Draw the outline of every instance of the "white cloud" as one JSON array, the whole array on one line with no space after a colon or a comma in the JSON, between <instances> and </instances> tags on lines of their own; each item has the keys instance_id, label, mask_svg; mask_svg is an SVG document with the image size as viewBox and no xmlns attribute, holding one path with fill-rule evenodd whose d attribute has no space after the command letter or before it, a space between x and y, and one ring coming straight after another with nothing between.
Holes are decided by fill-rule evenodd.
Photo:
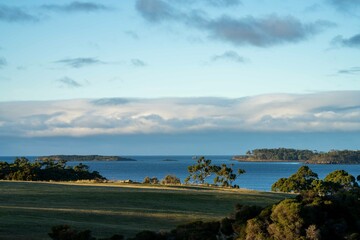
<instances>
[{"instance_id":1,"label":"white cloud","mask_svg":"<svg viewBox=\"0 0 360 240\"><path fill-rule=\"evenodd\" d=\"M329 92L309 94L281 94L263 95L236 99L218 98L170 98L148 99L87 99L39 102L0 102L0 135L7 136L83 136L105 134L115 135L120 134L177 133L186 132L220 130L268 132L285 132L289 131L308 132L360 131L360 91L349 91L347 92Z\"/></svg>"}]
</instances>

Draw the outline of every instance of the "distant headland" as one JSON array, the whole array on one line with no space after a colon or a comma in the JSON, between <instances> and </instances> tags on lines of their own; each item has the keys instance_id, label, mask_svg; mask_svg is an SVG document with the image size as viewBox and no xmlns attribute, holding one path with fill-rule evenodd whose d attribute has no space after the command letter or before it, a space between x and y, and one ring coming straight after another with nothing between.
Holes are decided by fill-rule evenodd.
<instances>
[{"instance_id":1,"label":"distant headland","mask_svg":"<svg viewBox=\"0 0 360 240\"><path fill-rule=\"evenodd\" d=\"M37 158L37 160L41 160L50 159L60 161L60 160L67 161L137 161L134 159L123 157L117 156L113 156L93 155L50 155L48 156L41 156Z\"/></svg>"},{"instance_id":2,"label":"distant headland","mask_svg":"<svg viewBox=\"0 0 360 240\"><path fill-rule=\"evenodd\" d=\"M277 148L275 149L255 149L246 153L246 155L237 155L232 158L233 160L251 162L299 162L309 164L360 164L360 150L332 150L328 152L322 152L307 150L301 150L285 148Z\"/></svg>"}]
</instances>

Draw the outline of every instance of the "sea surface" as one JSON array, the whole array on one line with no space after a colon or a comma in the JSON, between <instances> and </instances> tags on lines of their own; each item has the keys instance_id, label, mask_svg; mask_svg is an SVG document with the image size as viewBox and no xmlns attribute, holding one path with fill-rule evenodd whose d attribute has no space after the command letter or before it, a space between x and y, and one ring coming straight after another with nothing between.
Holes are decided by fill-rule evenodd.
<instances>
[{"instance_id":1,"label":"sea surface","mask_svg":"<svg viewBox=\"0 0 360 240\"><path fill-rule=\"evenodd\" d=\"M195 160L190 156L122 156L137 160L135 161L82 161L82 163L88 165L92 171L97 171L109 180L125 180L130 179L141 183L146 176L152 177L156 177L160 180L165 176L169 174L177 175L182 181L188 176L187 167L194 164ZM232 163L235 170L239 168L244 169L246 173L238 177L234 184L238 185L242 188L265 191L270 191L272 184L282 177L287 177L296 172L298 168L302 166L302 163L286 162L240 162L231 160L232 156L225 156L204 156L208 159L211 159L213 164L219 165L223 163L228 165ZM347 171L355 177L360 175L360 165L308 165L312 170L318 174L321 179L331 172L340 169ZM12 162L16 157L0 156L0 161L5 161ZM68 165L76 165L80 163L81 162L67 162ZM26 157L32 161L36 159L35 155ZM213 181L209 179L210 184Z\"/></svg>"}]
</instances>

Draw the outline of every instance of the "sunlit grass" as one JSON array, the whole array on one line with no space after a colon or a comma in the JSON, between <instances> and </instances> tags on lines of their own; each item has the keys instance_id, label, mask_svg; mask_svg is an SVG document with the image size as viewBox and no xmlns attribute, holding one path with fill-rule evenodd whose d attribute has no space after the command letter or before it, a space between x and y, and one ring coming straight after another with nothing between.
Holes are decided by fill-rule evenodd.
<instances>
[{"instance_id":1,"label":"sunlit grass","mask_svg":"<svg viewBox=\"0 0 360 240\"><path fill-rule=\"evenodd\" d=\"M185 186L157 187L142 185L127 185L114 183L104 184L94 184L90 186L83 182L79 185L27 182L0 182L0 239L48 239L47 234L52 226L60 224L68 224L80 230L91 229L95 237L106 237L118 233L130 236L143 229L156 230L168 230L180 224L198 220L210 221L219 219L229 215L236 203L266 206L274 203L288 196L283 194L248 191L230 191L205 187L191 187Z\"/></svg>"}]
</instances>

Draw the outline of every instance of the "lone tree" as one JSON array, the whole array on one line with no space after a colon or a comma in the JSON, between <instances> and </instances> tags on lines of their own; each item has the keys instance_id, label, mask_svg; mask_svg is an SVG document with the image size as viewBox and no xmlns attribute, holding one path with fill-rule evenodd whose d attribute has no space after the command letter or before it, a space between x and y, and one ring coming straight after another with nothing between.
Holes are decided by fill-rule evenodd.
<instances>
[{"instance_id":1,"label":"lone tree","mask_svg":"<svg viewBox=\"0 0 360 240\"><path fill-rule=\"evenodd\" d=\"M185 179L186 184L187 183L191 180L192 183L195 183L204 184L206 178L210 176L211 175L213 171L213 167L211 164L211 160L204 159L206 158L202 156L202 157L196 159L196 164L189 166L188 167L189 176Z\"/></svg>"},{"instance_id":2,"label":"lone tree","mask_svg":"<svg viewBox=\"0 0 360 240\"><path fill-rule=\"evenodd\" d=\"M234 182L238 176L245 173L245 170L241 169L238 169L236 174L235 172L234 174L233 168L234 164L230 164L229 168L226 164L222 164L220 168L220 166L215 166L213 167L214 171L217 176L214 179L214 184L219 184L224 187L232 187L233 180Z\"/></svg>"},{"instance_id":3,"label":"lone tree","mask_svg":"<svg viewBox=\"0 0 360 240\"><path fill-rule=\"evenodd\" d=\"M224 187L233 187L232 183L236 180L237 176L241 175L241 174L245 173L245 170L239 168L235 174L233 168L234 164L227 166L225 163L220 166L216 165L211 165L211 160L204 158L206 157L201 157L196 160L196 164L192 165L188 167L189 176L185 180L185 184L190 182L200 184L204 184L206 178L207 178L213 174L216 174L216 177L214 179L214 184L219 184Z\"/></svg>"}]
</instances>

